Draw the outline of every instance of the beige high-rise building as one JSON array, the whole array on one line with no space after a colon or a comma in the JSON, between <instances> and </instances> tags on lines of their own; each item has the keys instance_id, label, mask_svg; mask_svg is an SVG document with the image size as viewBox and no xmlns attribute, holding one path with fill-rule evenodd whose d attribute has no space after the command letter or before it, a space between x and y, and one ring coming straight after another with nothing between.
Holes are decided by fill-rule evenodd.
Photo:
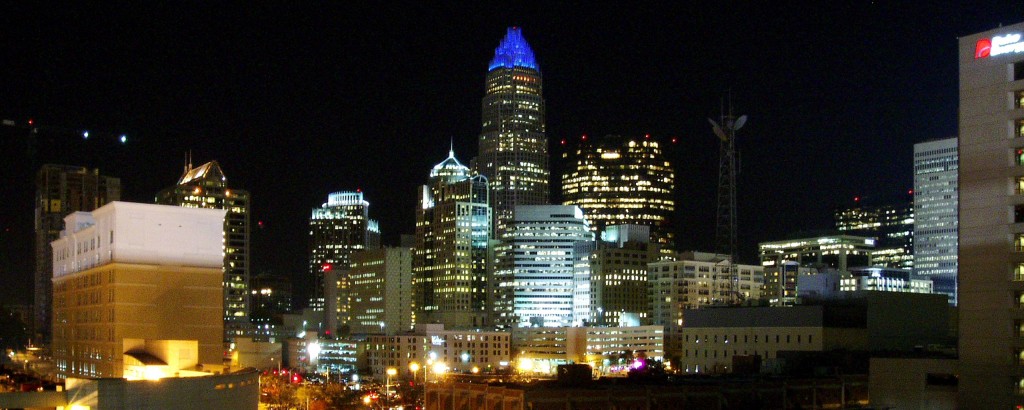
<instances>
[{"instance_id":1,"label":"beige high-rise building","mask_svg":"<svg viewBox=\"0 0 1024 410\"><path fill-rule=\"evenodd\" d=\"M200 371L223 362L223 303L222 291L225 211L160 205L113 202L90 212L76 212L65 218L65 229L58 240L52 242L54 303L52 352L59 374L63 377L110 377L149 378Z\"/></svg>"},{"instance_id":2,"label":"beige high-rise building","mask_svg":"<svg viewBox=\"0 0 1024 410\"><path fill-rule=\"evenodd\" d=\"M1024 155L1018 153L1024 152L1024 22L959 38L959 128L959 233L958 256L959 350L959 407L975 409L1011 409L1024 407Z\"/></svg>"},{"instance_id":3,"label":"beige high-rise building","mask_svg":"<svg viewBox=\"0 0 1024 410\"><path fill-rule=\"evenodd\" d=\"M349 274L350 287L348 295L350 306L350 333L355 334L386 334L391 335L412 330L412 266L413 252L411 248L395 247L359 251L351 253Z\"/></svg>"}]
</instances>

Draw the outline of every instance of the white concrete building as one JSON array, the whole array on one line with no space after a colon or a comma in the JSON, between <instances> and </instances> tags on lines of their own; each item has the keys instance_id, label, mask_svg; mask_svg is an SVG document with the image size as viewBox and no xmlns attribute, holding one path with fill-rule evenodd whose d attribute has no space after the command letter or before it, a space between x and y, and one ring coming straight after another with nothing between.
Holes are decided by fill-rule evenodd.
<instances>
[{"instance_id":1,"label":"white concrete building","mask_svg":"<svg viewBox=\"0 0 1024 410\"><path fill-rule=\"evenodd\" d=\"M950 297L950 304L956 305L956 287L958 240L958 190L959 186L958 167L959 162L958 139L953 137L914 144L914 270L916 274L933 278L936 291ZM1015 152L1019 161L1024 163L1024 152Z\"/></svg>"},{"instance_id":2,"label":"white concrete building","mask_svg":"<svg viewBox=\"0 0 1024 410\"><path fill-rule=\"evenodd\" d=\"M558 205L527 205L516 207L513 221L503 241L510 246L512 257L512 275L499 275L513 280L510 284L506 281L498 284L499 291L512 287L514 327L540 326L547 327L567 326L573 324L576 287L574 277L574 265L577 261L576 252L581 244L592 243L595 237L580 208L576 206Z\"/></svg>"}]
</instances>

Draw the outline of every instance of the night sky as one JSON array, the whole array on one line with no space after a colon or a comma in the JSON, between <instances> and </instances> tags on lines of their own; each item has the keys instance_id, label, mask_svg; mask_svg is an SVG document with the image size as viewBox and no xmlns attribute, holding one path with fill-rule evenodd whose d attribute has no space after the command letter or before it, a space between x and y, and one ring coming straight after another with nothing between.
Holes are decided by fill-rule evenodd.
<instances>
[{"instance_id":1,"label":"night sky","mask_svg":"<svg viewBox=\"0 0 1024 410\"><path fill-rule=\"evenodd\" d=\"M1024 3L981 1L920 6L861 1L849 3L814 1L765 5L699 3L688 8L634 8L628 3L599 7L581 3L479 6L386 2L351 5L346 2L255 4L249 2L163 6L121 4L49 6L24 1L0 7L0 117L24 126L30 117L41 130L31 153L27 128L0 126L4 183L0 188L0 298L24 304L31 299L33 174L42 162L91 166L122 180L124 201L152 202L155 193L177 181L189 150L196 165L216 158L233 186L251 191L253 220L265 223L253 231L253 274L266 271L304 278L295 285L305 290L309 213L333 191L362 189L371 204L371 217L381 221L385 244L397 244L398 235L414 231L415 188L424 182L431 166L445 158L450 140L463 164L475 156L486 67L507 26L521 26L542 68L556 200L561 173L559 140L608 134L649 135L659 139L680 138L667 152L677 170L679 246L684 249L713 249L718 145L705 118L718 116L722 97L731 91L734 112L750 116L737 138L742 167L739 177L740 255L752 263L758 241L781 239L795 232L830 228L832 210L859 195L882 200L901 197L911 187L912 144L957 135L957 37L1024 20ZM83 142L80 131L90 130L92 138ZM113 140L126 133L126 145Z\"/></svg>"}]
</instances>

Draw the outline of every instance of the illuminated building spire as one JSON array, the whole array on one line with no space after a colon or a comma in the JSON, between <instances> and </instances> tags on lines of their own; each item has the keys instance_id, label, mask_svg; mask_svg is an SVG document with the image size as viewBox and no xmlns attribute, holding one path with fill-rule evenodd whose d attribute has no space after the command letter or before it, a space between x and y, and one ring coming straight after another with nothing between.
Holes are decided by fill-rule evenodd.
<instances>
[{"instance_id":1,"label":"illuminated building spire","mask_svg":"<svg viewBox=\"0 0 1024 410\"><path fill-rule=\"evenodd\" d=\"M521 67L531 68L539 71L533 51L523 36L520 28L515 26L507 28L507 33L496 49L494 58L490 61L489 70L493 70L500 67L508 68Z\"/></svg>"},{"instance_id":2,"label":"illuminated building spire","mask_svg":"<svg viewBox=\"0 0 1024 410\"><path fill-rule=\"evenodd\" d=\"M542 94L542 75L539 70L532 50L524 38L520 27L510 27L497 48L486 75L485 88L486 92L482 100L482 129L480 134L478 155L473 163L475 173L485 176L492 191L490 198L495 219L495 237L502 237L512 220L515 206L548 204L549 192L549 174L544 101Z\"/></svg>"}]
</instances>

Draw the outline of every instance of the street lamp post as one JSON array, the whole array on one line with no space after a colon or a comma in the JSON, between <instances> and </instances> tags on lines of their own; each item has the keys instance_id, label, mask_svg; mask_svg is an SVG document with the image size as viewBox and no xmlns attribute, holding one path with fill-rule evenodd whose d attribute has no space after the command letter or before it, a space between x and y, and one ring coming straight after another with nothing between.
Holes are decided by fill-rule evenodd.
<instances>
[{"instance_id":1,"label":"street lamp post","mask_svg":"<svg viewBox=\"0 0 1024 410\"><path fill-rule=\"evenodd\" d=\"M420 369L420 365L416 362L412 362L409 364L409 368L412 373L412 378L414 384L416 380L416 374L419 369ZM426 381L425 379L424 381L424 400L425 402L426 388ZM426 379L426 375L425 378Z\"/></svg>"},{"instance_id":2,"label":"street lamp post","mask_svg":"<svg viewBox=\"0 0 1024 410\"><path fill-rule=\"evenodd\" d=\"M388 409L390 409L390 399L389 394L390 390L390 377L397 375L397 370L393 368L388 368L386 371L387 376L386 380L385 391L385 402Z\"/></svg>"}]
</instances>

